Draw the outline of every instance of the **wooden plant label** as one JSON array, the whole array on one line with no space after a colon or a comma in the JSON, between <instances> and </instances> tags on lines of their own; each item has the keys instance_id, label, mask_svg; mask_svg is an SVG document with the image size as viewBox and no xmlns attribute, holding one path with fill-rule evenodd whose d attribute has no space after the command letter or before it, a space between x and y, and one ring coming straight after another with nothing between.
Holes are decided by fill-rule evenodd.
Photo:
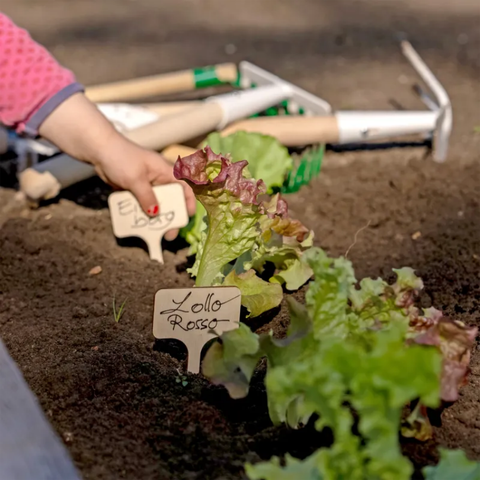
<instances>
[{"instance_id":1,"label":"wooden plant label","mask_svg":"<svg viewBox=\"0 0 480 480\"><path fill-rule=\"evenodd\" d=\"M153 189L160 206L160 215L151 218L144 213L135 197L129 191L114 192L108 199L114 235L119 238L138 237L144 240L148 247L150 258L163 264L163 256L161 246L161 241L165 233L170 230L186 226L189 221L183 189L180 184L173 183L167 185L155 186Z\"/></svg>"},{"instance_id":2,"label":"wooden plant label","mask_svg":"<svg viewBox=\"0 0 480 480\"><path fill-rule=\"evenodd\" d=\"M195 373L200 373L200 358L202 349L207 342L225 332L238 328L240 319L241 303L241 293L238 287L228 287L201 287L178 289L163 289L158 291L155 296L153 332L154 337L158 339L177 339L183 342L188 350L188 371Z\"/></svg>"}]
</instances>

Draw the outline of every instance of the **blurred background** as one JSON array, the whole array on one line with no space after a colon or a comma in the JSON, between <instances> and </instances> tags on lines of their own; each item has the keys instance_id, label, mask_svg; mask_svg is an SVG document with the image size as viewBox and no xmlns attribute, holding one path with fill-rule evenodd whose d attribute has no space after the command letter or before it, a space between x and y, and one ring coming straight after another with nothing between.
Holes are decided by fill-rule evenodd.
<instances>
[{"instance_id":1,"label":"blurred background","mask_svg":"<svg viewBox=\"0 0 480 480\"><path fill-rule=\"evenodd\" d=\"M480 2L476 0L160 0L1 0L1 10L30 31L35 39L50 49L57 59L76 73L80 81L88 85L228 61L248 60L326 98L336 108L390 108L389 101L393 97L407 107L420 105L409 89L408 84L413 72L400 53L396 36L404 33L450 93L455 109L480 99L478 84L480 69Z\"/></svg>"}]
</instances>

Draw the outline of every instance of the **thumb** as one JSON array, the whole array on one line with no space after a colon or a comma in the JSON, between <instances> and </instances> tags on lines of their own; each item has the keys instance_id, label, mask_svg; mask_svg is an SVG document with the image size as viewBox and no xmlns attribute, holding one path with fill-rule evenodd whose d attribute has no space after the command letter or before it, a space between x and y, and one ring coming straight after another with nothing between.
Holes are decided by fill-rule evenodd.
<instances>
[{"instance_id":1,"label":"thumb","mask_svg":"<svg viewBox=\"0 0 480 480\"><path fill-rule=\"evenodd\" d=\"M135 196L140 205L142 209L148 216L152 217L157 216L160 212L160 207L152 186L146 178L145 180L139 180L132 185L130 189L131 193Z\"/></svg>"}]
</instances>

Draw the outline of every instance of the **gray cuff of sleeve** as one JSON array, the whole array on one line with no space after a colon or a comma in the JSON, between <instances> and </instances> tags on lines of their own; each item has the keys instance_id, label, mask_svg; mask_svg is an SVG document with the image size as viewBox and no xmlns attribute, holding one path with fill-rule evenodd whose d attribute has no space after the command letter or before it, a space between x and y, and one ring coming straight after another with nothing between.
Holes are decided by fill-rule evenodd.
<instances>
[{"instance_id":1,"label":"gray cuff of sleeve","mask_svg":"<svg viewBox=\"0 0 480 480\"><path fill-rule=\"evenodd\" d=\"M78 83L73 83L62 89L47 101L30 119L25 126L24 134L33 137L37 136L39 127L48 116L62 103L74 94L84 91L84 87Z\"/></svg>"}]
</instances>

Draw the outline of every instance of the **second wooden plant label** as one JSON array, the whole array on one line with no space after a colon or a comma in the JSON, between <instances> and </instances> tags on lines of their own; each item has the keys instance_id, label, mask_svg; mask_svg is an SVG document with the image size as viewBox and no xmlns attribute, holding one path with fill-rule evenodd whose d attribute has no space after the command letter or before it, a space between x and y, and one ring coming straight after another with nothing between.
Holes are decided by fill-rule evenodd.
<instances>
[{"instance_id":1,"label":"second wooden plant label","mask_svg":"<svg viewBox=\"0 0 480 480\"><path fill-rule=\"evenodd\" d=\"M188 370L193 373L200 373L200 358L203 347L208 341L224 332L238 328L240 319L241 305L241 291L236 287L195 287L197 288L164 289L157 292L155 298L153 329L154 336L158 339L177 339L183 342L188 350Z\"/></svg>"}]
</instances>

